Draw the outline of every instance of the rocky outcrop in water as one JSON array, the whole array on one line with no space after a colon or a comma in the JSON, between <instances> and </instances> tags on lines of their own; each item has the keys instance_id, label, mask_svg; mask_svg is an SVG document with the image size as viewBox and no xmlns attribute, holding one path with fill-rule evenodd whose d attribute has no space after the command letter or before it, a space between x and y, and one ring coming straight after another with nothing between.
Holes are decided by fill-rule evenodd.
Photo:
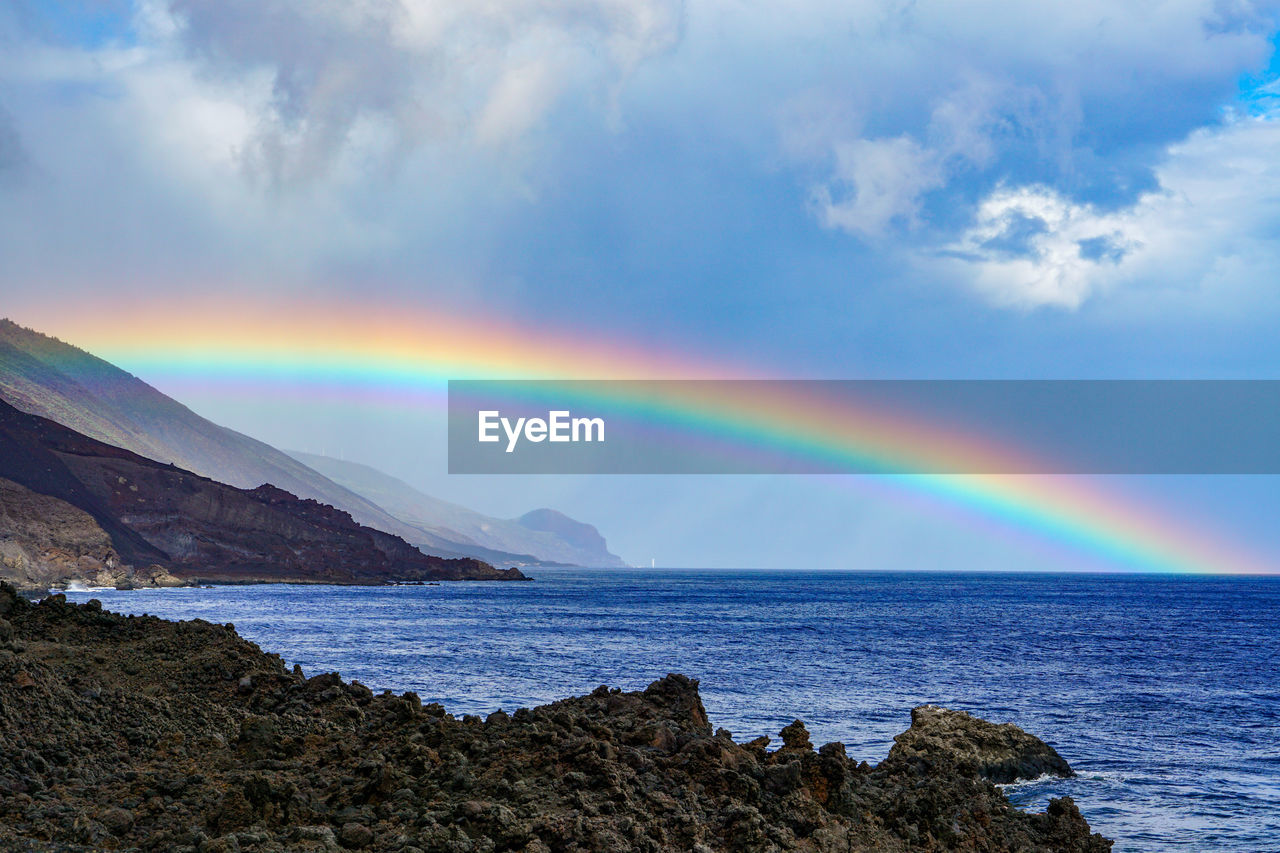
<instances>
[{"instance_id":1,"label":"rocky outcrop in water","mask_svg":"<svg viewBox=\"0 0 1280 853\"><path fill-rule=\"evenodd\" d=\"M966 713L925 704L912 710L910 730L896 737L889 758L894 761L916 764L924 769L941 758L966 773L997 783L1006 783L1048 775L1066 778L1075 775L1069 765L1053 748L1010 723L994 724Z\"/></svg>"},{"instance_id":2,"label":"rocky outcrop in water","mask_svg":"<svg viewBox=\"0 0 1280 853\"><path fill-rule=\"evenodd\" d=\"M875 767L849 758L839 743L815 749L802 722L783 728L780 749L770 752L764 739L743 746L709 722L693 680L672 674L633 694L605 688L543 707L459 719L411 694L376 693L331 673L308 677L238 636L231 626L121 616L56 596L33 606L0 585L0 846L12 850L314 851L454 851L458 853L581 851L1080 851L1109 851L1069 799L1053 800L1045 814L1026 814L1012 807L996 786L976 772L931 718L919 715L920 737ZM1017 748L1039 754L1039 742L1026 735Z\"/></svg>"},{"instance_id":3,"label":"rocky outcrop in water","mask_svg":"<svg viewBox=\"0 0 1280 853\"><path fill-rule=\"evenodd\" d=\"M268 484L252 490L239 489L86 437L54 422L22 412L0 400L0 475L39 495L52 497L81 511L105 533L118 560L132 566L164 565L178 578L226 582L292 582L368 584L410 580L524 580L517 569L501 570L472 558L450 559L426 555L399 537L355 523L350 514L313 500L304 500Z\"/></svg>"}]
</instances>

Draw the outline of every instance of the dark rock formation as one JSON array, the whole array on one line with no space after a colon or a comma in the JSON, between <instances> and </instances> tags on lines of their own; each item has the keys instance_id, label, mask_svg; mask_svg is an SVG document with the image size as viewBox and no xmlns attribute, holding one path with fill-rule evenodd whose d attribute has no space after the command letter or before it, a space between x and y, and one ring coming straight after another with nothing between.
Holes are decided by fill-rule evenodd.
<instances>
[{"instance_id":1,"label":"dark rock formation","mask_svg":"<svg viewBox=\"0 0 1280 853\"><path fill-rule=\"evenodd\" d=\"M997 783L1006 783L1048 775L1067 777L1075 775L1067 762L1049 745L1009 723L994 724L963 712L925 704L912 710L910 730L896 737L888 760L918 765L926 769L941 757L968 774Z\"/></svg>"},{"instance_id":2,"label":"dark rock formation","mask_svg":"<svg viewBox=\"0 0 1280 853\"><path fill-rule=\"evenodd\" d=\"M348 513L265 484L251 491L235 488L91 439L51 421L19 411L0 400L0 475L38 494L52 496L86 513L108 536L121 561L134 566L165 565L177 577L226 582L276 581L363 584L402 580L525 580L517 569L501 571L481 561L467 558L448 559L426 555L398 537L357 524Z\"/></svg>"},{"instance_id":3,"label":"dark rock formation","mask_svg":"<svg viewBox=\"0 0 1280 853\"><path fill-rule=\"evenodd\" d=\"M59 595L33 606L0 585L0 848L16 850L311 851L694 851L1107 851L1111 843L1093 834L1070 799L1053 800L1044 815L1015 810L993 784L968 770L928 720L911 757L892 756L876 768L848 759L837 743L814 752L802 723L786 726L781 751L735 743L723 729L714 735L693 680L672 674L633 694L607 688L539 708L458 719L413 695L376 694L330 673L309 678L237 636L232 627L111 614L95 603L75 607Z\"/></svg>"},{"instance_id":4,"label":"dark rock formation","mask_svg":"<svg viewBox=\"0 0 1280 853\"><path fill-rule=\"evenodd\" d=\"M109 535L85 512L54 497L38 494L12 481L0 477L0 580L7 580L21 590L44 595L50 587L76 582L96 586L136 587L179 586L184 584L158 565L137 571L122 561L116 552Z\"/></svg>"}]
</instances>

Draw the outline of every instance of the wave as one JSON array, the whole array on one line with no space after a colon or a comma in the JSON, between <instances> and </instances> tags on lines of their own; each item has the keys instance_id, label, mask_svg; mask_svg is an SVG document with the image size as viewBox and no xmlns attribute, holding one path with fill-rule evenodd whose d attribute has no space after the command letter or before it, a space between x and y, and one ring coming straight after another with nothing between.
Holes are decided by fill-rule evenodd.
<instances>
[{"instance_id":1,"label":"wave","mask_svg":"<svg viewBox=\"0 0 1280 853\"><path fill-rule=\"evenodd\" d=\"M64 589L56 590L51 589L50 592L78 593L108 591L115 591L114 587L108 586L93 586L77 580L69 581Z\"/></svg>"}]
</instances>

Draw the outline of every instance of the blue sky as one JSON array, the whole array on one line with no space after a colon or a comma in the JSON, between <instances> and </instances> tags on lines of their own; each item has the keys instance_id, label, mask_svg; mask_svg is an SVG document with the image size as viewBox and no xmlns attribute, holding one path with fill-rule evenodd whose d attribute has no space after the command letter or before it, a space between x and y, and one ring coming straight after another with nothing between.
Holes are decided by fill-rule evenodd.
<instances>
[{"instance_id":1,"label":"blue sky","mask_svg":"<svg viewBox=\"0 0 1280 853\"><path fill-rule=\"evenodd\" d=\"M218 287L230 302L265 292L305 302L356 293L392 304L435 304L769 365L776 375L812 377L1277 377L1280 369L1274 330L1280 317L1280 75L1276 47L1280 3L1179 0L1151 3L906 2L597 0L552 4L523 0L346 3L309 0L19 0L0 11L0 295L16 320L54 326L59 312L110 294L121 310L187 289ZM208 397L190 400L202 413L281 445L366 447L365 460L483 508L511 514L548 502L594 521L633 560L658 547L685 563L933 561L915 542L942 522L913 509L894 516L862 492L813 482L450 482L415 445L424 425L388 426L383 412L313 412L305 428L270 404ZM1155 487L1199 512L1225 506L1251 537L1270 525L1254 508L1276 491L1269 479ZM1016 565L1025 553L988 553L964 530L950 531L978 561ZM785 493L787 522L763 540L743 544L741 528L765 529ZM831 517L868 519L849 533L833 534Z\"/></svg>"}]
</instances>

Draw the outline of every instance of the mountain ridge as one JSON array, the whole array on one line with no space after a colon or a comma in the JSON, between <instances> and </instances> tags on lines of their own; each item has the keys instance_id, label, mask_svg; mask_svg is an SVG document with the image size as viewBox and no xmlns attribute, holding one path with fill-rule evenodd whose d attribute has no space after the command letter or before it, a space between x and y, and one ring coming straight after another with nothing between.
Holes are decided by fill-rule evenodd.
<instances>
[{"instance_id":1,"label":"mountain ridge","mask_svg":"<svg viewBox=\"0 0 1280 853\"><path fill-rule=\"evenodd\" d=\"M60 423L86 436L245 490L266 483L349 512L355 522L402 538L411 543L444 556L473 557L498 563L537 565L599 562L550 535L527 539L536 549L506 548L484 536L480 524L470 528L477 536L453 530L426 517L413 524L273 446L208 420L124 370L80 348L5 319L0 319L0 397L20 410ZM599 556L606 565L615 565L607 552ZM441 506L456 506L418 493ZM564 559L572 553L583 559ZM457 508L478 517L478 512Z\"/></svg>"},{"instance_id":2,"label":"mountain ridge","mask_svg":"<svg viewBox=\"0 0 1280 853\"><path fill-rule=\"evenodd\" d=\"M521 580L525 577L516 569L502 571L473 558L447 559L426 555L399 537L356 523L349 513L266 484L253 490L240 489L90 438L53 421L26 413L0 400L0 476L36 493L53 497L85 513L105 532L121 560L135 565L162 564L175 576L189 580L368 584L407 580ZM21 525L11 522L3 533L7 540Z\"/></svg>"}]
</instances>

